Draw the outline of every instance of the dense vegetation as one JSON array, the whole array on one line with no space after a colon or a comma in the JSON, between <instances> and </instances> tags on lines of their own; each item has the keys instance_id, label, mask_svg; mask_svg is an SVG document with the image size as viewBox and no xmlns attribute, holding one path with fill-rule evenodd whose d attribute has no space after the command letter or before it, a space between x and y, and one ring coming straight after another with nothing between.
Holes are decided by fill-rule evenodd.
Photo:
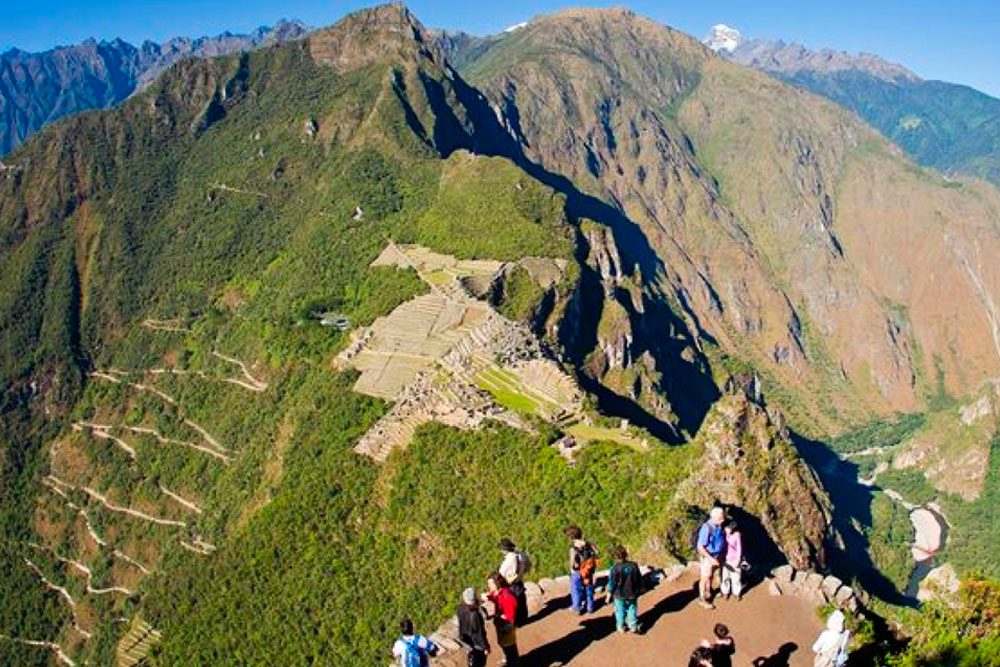
<instances>
[{"instance_id":1,"label":"dense vegetation","mask_svg":"<svg viewBox=\"0 0 1000 667\"><path fill-rule=\"evenodd\" d=\"M482 586L484 573L498 564L497 540L508 535L532 554L539 576L562 573L565 547L560 528L568 522L580 522L602 546L618 541L637 546L646 522L659 515L685 473L690 451L665 449L649 456L615 444L587 448L578 465L570 469L541 435L535 437L500 427L469 434L438 426L422 430L408 450L391 459L383 469L352 453L350 445L378 409L371 402L349 394L347 378L315 375L297 390L303 401L296 409L305 420L296 432L296 445L286 458L286 479L270 504L234 537L228 548L206 564L192 559L156 586L146 609L168 636L160 652L161 663L233 661L249 664L320 661L341 664L377 664L385 658L398 618L410 614L421 627L434 627L448 613L465 585Z\"/></svg>"},{"instance_id":2,"label":"dense vegetation","mask_svg":"<svg viewBox=\"0 0 1000 667\"><path fill-rule=\"evenodd\" d=\"M923 613L915 617L915 635L903 653L889 662L894 667L989 667L1000 663L1000 582L979 577L971 577L963 582L955 600L942 600L929 603L923 609Z\"/></svg>"}]
</instances>

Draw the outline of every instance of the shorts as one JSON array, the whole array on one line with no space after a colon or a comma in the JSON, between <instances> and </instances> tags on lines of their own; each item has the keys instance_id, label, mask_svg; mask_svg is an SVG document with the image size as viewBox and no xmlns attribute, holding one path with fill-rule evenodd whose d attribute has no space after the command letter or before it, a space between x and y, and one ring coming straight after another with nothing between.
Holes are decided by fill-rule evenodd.
<instances>
[{"instance_id":1,"label":"shorts","mask_svg":"<svg viewBox=\"0 0 1000 667\"><path fill-rule=\"evenodd\" d=\"M717 559L703 556L700 556L700 572L702 577L711 577L720 566Z\"/></svg>"}]
</instances>

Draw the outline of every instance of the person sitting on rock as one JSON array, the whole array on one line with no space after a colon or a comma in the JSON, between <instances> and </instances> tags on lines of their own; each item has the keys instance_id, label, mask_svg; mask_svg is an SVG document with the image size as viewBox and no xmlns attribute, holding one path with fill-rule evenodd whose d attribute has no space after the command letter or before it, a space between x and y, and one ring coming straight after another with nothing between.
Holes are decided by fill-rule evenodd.
<instances>
[{"instance_id":1,"label":"person sitting on rock","mask_svg":"<svg viewBox=\"0 0 1000 667\"><path fill-rule=\"evenodd\" d=\"M400 623L402 636L396 640L392 648L392 652L397 661L398 667L427 667L429 663L429 657L436 655L439 648L427 637L415 633L412 621L408 617Z\"/></svg>"},{"instance_id":2,"label":"person sitting on rock","mask_svg":"<svg viewBox=\"0 0 1000 667\"><path fill-rule=\"evenodd\" d=\"M744 561L742 539L742 534L735 519L731 519L724 525L725 545L725 558L722 566L721 577L720 593L728 599L733 596L737 601L741 600L743 587L742 580Z\"/></svg>"},{"instance_id":3,"label":"person sitting on rock","mask_svg":"<svg viewBox=\"0 0 1000 667\"><path fill-rule=\"evenodd\" d=\"M519 662L519 653L517 645L516 623L518 601L510 590L508 582L499 572L494 572L487 580L487 599L493 603L495 609L493 619L497 635L497 642L504 654L504 661L500 664L509 667L515 667Z\"/></svg>"},{"instance_id":4,"label":"person sitting on rock","mask_svg":"<svg viewBox=\"0 0 1000 667\"><path fill-rule=\"evenodd\" d=\"M525 586L523 578L529 568L527 555L522 551L517 550L516 546L508 537L500 540L499 547L503 556L498 572L505 578L509 585L510 591L518 601L518 615L515 624L520 627L527 621L528 611Z\"/></svg>"},{"instance_id":5,"label":"person sitting on rock","mask_svg":"<svg viewBox=\"0 0 1000 667\"><path fill-rule=\"evenodd\" d=\"M712 658L714 657L711 649L705 646L699 646L694 650L689 659L688 667L713 667Z\"/></svg>"},{"instance_id":6,"label":"person sitting on rock","mask_svg":"<svg viewBox=\"0 0 1000 667\"><path fill-rule=\"evenodd\" d=\"M468 647L468 667L485 667L490 648L483 614L479 604L475 589L470 587L464 590L461 604L457 607L456 614L458 622L459 640Z\"/></svg>"},{"instance_id":7,"label":"person sitting on rock","mask_svg":"<svg viewBox=\"0 0 1000 667\"><path fill-rule=\"evenodd\" d=\"M708 609L715 609L712 602L715 573L719 570L725 550L725 536L722 526L725 520L725 513L722 507L716 506L711 509L708 520L703 523L699 529L697 537L696 548L699 557L700 571L699 591L700 595L699 604Z\"/></svg>"},{"instance_id":8,"label":"person sitting on rock","mask_svg":"<svg viewBox=\"0 0 1000 667\"><path fill-rule=\"evenodd\" d=\"M568 526L563 533L572 541L569 551L571 610L579 614L588 613L593 613L595 607L594 600L594 576L598 563L598 553L596 547L583 539L583 531L577 526Z\"/></svg>"},{"instance_id":9,"label":"person sitting on rock","mask_svg":"<svg viewBox=\"0 0 1000 667\"><path fill-rule=\"evenodd\" d=\"M845 617L842 611L836 610L827 618L827 627L820 635L812 647L814 654L814 667L839 667L848 661L848 646L850 639L850 633L845 628Z\"/></svg>"},{"instance_id":10,"label":"person sitting on rock","mask_svg":"<svg viewBox=\"0 0 1000 667\"><path fill-rule=\"evenodd\" d=\"M642 578L638 564L628 559L628 552L623 546L619 545L612 549L611 554L615 561L609 573L606 597L606 602L614 601L614 611L616 628L619 633L625 633L626 627L635 634L639 634L638 612L637 601L641 592Z\"/></svg>"}]
</instances>

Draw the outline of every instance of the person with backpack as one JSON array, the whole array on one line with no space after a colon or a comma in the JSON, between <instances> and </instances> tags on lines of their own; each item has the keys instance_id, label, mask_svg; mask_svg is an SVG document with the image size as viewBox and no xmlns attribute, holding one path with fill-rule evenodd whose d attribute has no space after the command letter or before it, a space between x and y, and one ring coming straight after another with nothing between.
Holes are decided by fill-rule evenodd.
<instances>
[{"instance_id":1,"label":"person with backpack","mask_svg":"<svg viewBox=\"0 0 1000 667\"><path fill-rule=\"evenodd\" d=\"M721 575L720 594L729 599L732 594L738 602L742 597L742 575L745 564L743 552L742 537L738 524L734 519L730 519L724 526L725 546L725 557L722 567Z\"/></svg>"},{"instance_id":2,"label":"person with backpack","mask_svg":"<svg viewBox=\"0 0 1000 667\"><path fill-rule=\"evenodd\" d=\"M436 655L439 649L431 640L424 636L415 633L412 621L407 618L400 623L402 636L396 640L392 648L392 652L397 661L398 667L428 667L430 657Z\"/></svg>"},{"instance_id":3,"label":"person with backpack","mask_svg":"<svg viewBox=\"0 0 1000 667\"><path fill-rule=\"evenodd\" d=\"M524 577L531 569L531 560L523 550L518 550L513 542L508 537L500 540L499 547L503 555L498 571L507 581L511 592L518 601L518 616L515 623L520 627L526 623L528 616L528 610Z\"/></svg>"},{"instance_id":4,"label":"person with backpack","mask_svg":"<svg viewBox=\"0 0 1000 667\"><path fill-rule=\"evenodd\" d=\"M468 667L485 667L490 648L486 630L485 619L479 605L475 589L469 587L463 592L462 603L457 607L456 612L460 641L468 647Z\"/></svg>"},{"instance_id":5,"label":"person with backpack","mask_svg":"<svg viewBox=\"0 0 1000 667\"><path fill-rule=\"evenodd\" d=\"M487 580L487 599L493 603L495 609L493 619L497 635L497 642L504 654L504 659L500 666L515 667L519 662L519 655L516 632L517 600L510 590L508 582L499 572L494 572Z\"/></svg>"},{"instance_id":6,"label":"person with backpack","mask_svg":"<svg viewBox=\"0 0 1000 667\"><path fill-rule=\"evenodd\" d=\"M619 545L612 549L611 554L615 561L609 573L606 597L606 601L614 600L616 629L620 633L624 633L626 628L637 635L640 631L637 602L641 592L642 578L638 564L628 559L628 552L623 546Z\"/></svg>"},{"instance_id":7,"label":"person with backpack","mask_svg":"<svg viewBox=\"0 0 1000 667\"><path fill-rule=\"evenodd\" d=\"M594 598L594 576L599 562L597 549L590 543L583 539L582 529L577 526L569 526L563 531L571 543L569 553L571 610L581 615L585 613L593 613L595 607Z\"/></svg>"},{"instance_id":8,"label":"person with backpack","mask_svg":"<svg viewBox=\"0 0 1000 667\"><path fill-rule=\"evenodd\" d=\"M850 639L850 634L845 627L845 617L842 611L836 610L827 618L827 627L820 635L812 647L814 654L814 667L840 667L848 662L848 647Z\"/></svg>"},{"instance_id":9,"label":"person with backpack","mask_svg":"<svg viewBox=\"0 0 1000 667\"><path fill-rule=\"evenodd\" d=\"M719 570L725 551L725 536L722 526L725 520L725 513L722 507L716 506L711 509L708 519L699 527L695 544L700 566L699 597L699 603L707 609L715 609L712 601L715 573Z\"/></svg>"}]
</instances>

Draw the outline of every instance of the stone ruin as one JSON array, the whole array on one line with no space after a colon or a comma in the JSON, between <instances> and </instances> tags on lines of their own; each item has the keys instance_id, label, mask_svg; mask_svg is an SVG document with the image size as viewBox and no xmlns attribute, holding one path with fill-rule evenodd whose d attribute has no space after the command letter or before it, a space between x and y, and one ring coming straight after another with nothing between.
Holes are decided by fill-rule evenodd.
<instances>
[{"instance_id":1,"label":"stone ruin","mask_svg":"<svg viewBox=\"0 0 1000 667\"><path fill-rule=\"evenodd\" d=\"M504 317L470 289L491 282L507 264L490 260L460 260L416 246L389 245L372 265L412 267L431 288L431 292L412 299L370 325L353 331L350 344L337 356L336 364L362 372L353 390L395 402L391 410L362 437L354 450L382 462L395 447L407 446L418 426L432 420L463 429L479 428L488 418L519 428L531 429L517 414L498 405L491 394L477 386L476 375L489 369L502 372L511 389L536 401L541 417L564 424L582 413L582 393L573 378L563 371L541 340L525 325ZM547 281L566 266L553 260L536 260L531 266L536 273L548 270Z\"/></svg>"}]
</instances>

